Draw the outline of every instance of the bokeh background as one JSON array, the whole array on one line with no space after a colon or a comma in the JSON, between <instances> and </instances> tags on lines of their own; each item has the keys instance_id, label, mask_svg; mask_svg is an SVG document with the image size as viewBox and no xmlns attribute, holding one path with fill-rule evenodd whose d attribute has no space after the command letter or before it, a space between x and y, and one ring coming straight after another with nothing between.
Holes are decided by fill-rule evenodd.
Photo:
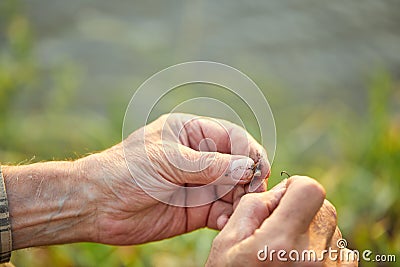
<instances>
[{"instance_id":1,"label":"bokeh background","mask_svg":"<svg viewBox=\"0 0 400 267\"><path fill-rule=\"evenodd\" d=\"M287 0L239 2L227 1L158 1L0 0L0 161L4 164L20 164L57 159L74 159L106 148L121 141L121 128L126 105L137 87L152 74L170 65L191 60L211 60L231 65L249 75L259 86L268 99L276 120L278 142L270 180L271 187L280 180L279 171L286 170L292 174L304 174L317 178L327 189L327 198L337 206L339 223L351 249L370 249L376 254L395 254L400 261L400 29L400 1L333 1L291 1ZM117 247L86 243L21 250L13 253L13 261L17 267L28 266L203 266L216 231L205 229L190 234L155 243L129 247ZM364 263L360 266L396 266L396 263ZM249 130L257 137L255 130L249 126Z\"/></svg>"}]
</instances>

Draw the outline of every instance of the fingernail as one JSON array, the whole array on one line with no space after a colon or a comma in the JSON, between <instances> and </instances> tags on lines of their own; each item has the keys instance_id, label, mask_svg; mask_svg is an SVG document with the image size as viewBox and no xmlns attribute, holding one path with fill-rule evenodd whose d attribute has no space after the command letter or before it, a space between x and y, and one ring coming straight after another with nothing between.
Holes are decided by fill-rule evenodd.
<instances>
[{"instance_id":1,"label":"fingernail","mask_svg":"<svg viewBox=\"0 0 400 267\"><path fill-rule=\"evenodd\" d=\"M263 183L263 179L258 177L253 177L253 178L250 183L249 188L249 192L256 192L256 191L261 185Z\"/></svg>"},{"instance_id":2,"label":"fingernail","mask_svg":"<svg viewBox=\"0 0 400 267\"><path fill-rule=\"evenodd\" d=\"M231 164L230 168L231 176L233 180L238 180L245 179L251 177L251 173L252 173L251 167L254 163L252 159L248 158L242 158L240 159L234 160Z\"/></svg>"},{"instance_id":3,"label":"fingernail","mask_svg":"<svg viewBox=\"0 0 400 267\"><path fill-rule=\"evenodd\" d=\"M227 214L223 214L217 218L217 228L220 230L222 230L227 223L229 219L229 218Z\"/></svg>"},{"instance_id":4,"label":"fingernail","mask_svg":"<svg viewBox=\"0 0 400 267\"><path fill-rule=\"evenodd\" d=\"M287 185L287 180L288 180L287 178L283 180L272 188L271 191L277 191L283 188L286 189Z\"/></svg>"}]
</instances>

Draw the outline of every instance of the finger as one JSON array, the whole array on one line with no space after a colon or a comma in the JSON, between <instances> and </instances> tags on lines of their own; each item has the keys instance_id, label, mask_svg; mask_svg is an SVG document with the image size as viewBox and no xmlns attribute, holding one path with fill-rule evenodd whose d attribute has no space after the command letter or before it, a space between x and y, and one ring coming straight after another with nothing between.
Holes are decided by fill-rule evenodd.
<instances>
[{"instance_id":1,"label":"finger","mask_svg":"<svg viewBox=\"0 0 400 267\"><path fill-rule=\"evenodd\" d=\"M201 228L206 226L210 228L219 230L223 228L227 222L233 211L233 204L239 201L238 197L239 198L244 194L244 190L243 186L236 186L227 194L231 196L225 196L219 200L213 201L212 203L200 206L195 207L187 208L187 231L191 231L196 229ZM217 188L222 187L228 187L226 186L213 186L209 188L204 188L200 190L195 194L191 193L186 195L186 203L190 204L193 203L197 203L199 199L208 199L208 200L217 195ZM187 183L186 187L195 187L198 185L188 184ZM204 201L205 204L210 201Z\"/></svg>"},{"instance_id":2,"label":"finger","mask_svg":"<svg viewBox=\"0 0 400 267\"><path fill-rule=\"evenodd\" d=\"M213 203L212 203L208 216L207 227L213 229L218 230L222 229L218 227L219 223L221 227L224 222L224 220L228 219L231 215L233 211L233 208L231 204L221 201L217 201Z\"/></svg>"},{"instance_id":3,"label":"finger","mask_svg":"<svg viewBox=\"0 0 400 267\"><path fill-rule=\"evenodd\" d=\"M224 228L224 227L227 223L229 219L229 216L227 214L223 214L219 216L217 220L217 229L220 230Z\"/></svg>"},{"instance_id":4,"label":"finger","mask_svg":"<svg viewBox=\"0 0 400 267\"><path fill-rule=\"evenodd\" d=\"M253 183L250 190L254 191L262 183L261 179L265 179L269 176L270 172L270 164L268 160L267 152L245 129L235 124L225 120L218 120L230 134L231 146L230 150L231 154L244 155L248 156L254 160L254 162L259 163L259 167L260 173L259 177L261 178L257 183Z\"/></svg>"},{"instance_id":5,"label":"finger","mask_svg":"<svg viewBox=\"0 0 400 267\"><path fill-rule=\"evenodd\" d=\"M233 204L233 210L236 210L237 207L240 202L240 200L248 191L248 190L244 188L248 188L248 185L237 185L230 191L224 196L220 200ZM218 229L222 229L225 226L229 219L229 217L224 217L220 219L220 224L218 224ZM219 195L223 193L221 192L226 192L225 186L224 186L218 185L220 186L216 186L216 191L218 196ZM286 182L287 179L286 179L279 184L278 184L273 188L270 190L277 190L281 188ZM266 186L258 187L261 188L265 191L256 192L258 193L265 192L266 190Z\"/></svg>"},{"instance_id":6,"label":"finger","mask_svg":"<svg viewBox=\"0 0 400 267\"><path fill-rule=\"evenodd\" d=\"M245 194L246 194L245 189L245 185L240 185L235 185L232 190L232 185L219 185L215 186L216 196L221 198L221 200L235 205L234 207L236 207L241 197Z\"/></svg>"},{"instance_id":7,"label":"finger","mask_svg":"<svg viewBox=\"0 0 400 267\"><path fill-rule=\"evenodd\" d=\"M218 200L209 204L196 207L192 207L187 209L187 231L190 231L207 226L208 227L214 229L221 230L225 226L229 219L233 211L234 204L237 204L244 193L244 189L243 186L237 186L230 192L231 196L229 200ZM203 190L201 195L205 194L207 199L208 198L216 193L216 187L211 187L215 190ZM187 203L191 203L192 200L201 196L191 194L187 194ZM189 184L188 187L194 186Z\"/></svg>"},{"instance_id":8,"label":"finger","mask_svg":"<svg viewBox=\"0 0 400 267\"><path fill-rule=\"evenodd\" d=\"M342 235L340 230L337 226L331 240L330 247L334 248L334 249L338 248L337 246L338 240L342 239Z\"/></svg>"},{"instance_id":9,"label":"finger","mask_svg":"<svg viewBox=\"0 0 400 267\"><path fill-rule=\"evenodd\" d=\"M175 174L175 177L170 178L180 183L207 184L215 182L215 184L241 184L248 183L253 175L252 166L254 165L254 161L250 158L239 155L233 155L214 152L200 152L181 145L179 147L181 154L176 153L172 154L174 164L170 164L171 172Z\"/></svg>"},{"instance_id":10,"label":"finger","mask_svg":"<svg viewBox=\"0 0 400 267\"><path fill-rule=\"evenodd\" d=\"M333 237L337 228L337 220L336 211L334 207L328 200L324 200L324 202L322 206L314 217L309 227L309 236L310 242L309 240L310 245L313 249L321 251L328 248L331 243Z\"/></svg>"},{"instance_id":11,"label":"finger","mask_svg":"<svg viewBox=\"0 0 400 267\"><path fill-rule=\"evenodd\" d=\"M336 266L341 267L357 267L358 265L358 257L355 251L345 248L340 251L340 255L343 255L341 256L340 256Z\"/></svg>"},{"instance_id":12,"label":"finger","mask_svg":"<svg viewBox=\"0 0 400 267\"><path fill-rule=\"evenodd\" d=\"M339 228L337 226L330 242L329 247L334 250L339 251L339 249L337 246L337 241L342 238L342 235ZM338 258L333 257L329 257L329 255L326 255L324 263L324 267L337 267L339 263L338 262Z\"/></svg>"},{"instance_id":13,"label":"finger","mask_svg":"<svg viewBox=\"0 0 400 267\"><path fill-rule=\"evenodd\" d=\"M253 159L254 162L260 162L259 166L261 173L260 177L266 179L270 172L270 164L267 157L267 153L263 147L243 128L235 124L225 120L208 118L209 117L197 117L193 116L190 120L185 116L186 121L183 126L187 135L187 137L184 143L188 144L193 149L200 151L203 143L206 149L212 144L213 151L216 151L222 153L247 156Z\"/></svg>"},{"instance_id":14,"label":"finger","mask_svg":"<svg viewBox=\"0 0 400 267\"><path fill-rule=\"evenodd\" d=\"M265 192L267 188L267 179L255 176L253 176L253 177L249 184L247 188L247 192L250 193L256 193Z\"/></svg>"},{"instance_id":15,"label":"finger","mask_svg":"<svg viewBox=\"0 0 400 267\"><path fill-rule=\"evenodd\" d=\"M228 234L236 240L233 241L240 241L246 238L252 234L272 212L277 206L280 200L285 193L286 189L286 181L284 181L268 192L248 194L243 196L240 201L234 212L226 224L221 233L230 233ZM225 222L225 217L220 220Z\"/></svg>"},{"instance_id":16,"label":"finger","mask_svg":"<svg viewBox=\"0 0 400 267\"><path fill-rule=\"evenodd\" d=\"M332 237L331 241L330 246L333 250L335 250L339 251L336 261L333 260L328 257L326 261L326 265L328 266L345 267L357 267L358 265L358 259L359 261L357 254L353 251L344 247L342 242L343 238L340 229L336 226L335 232Z\"/></svg>"},{"instance_id":17,"label":"finger","mask_svg":"<svg viewBox=\"0 0 400 267\"><path fill-rule=\"evenodd\" d=\"M237 186L235 190L233 190L232 202L233 204L233 208L235 211L237 207L240 202L240 200L245 194L245 186Z\"/></svg>"},{"instance_id":18,"label":"finger","mask_svg":"<svg viewBox=\"0 0 400 267\"><path fill-rule=\"evenodd\" d=\"M238 188L242 188L239 190L242 190L244 195L244 189L243 191L244 185L237 185L232 188L232 185L217 185L215 186L216 196L220 197L220 200L227 202L231 204L233 203L234 195Z\"/></svg>"},{"instance_id":19,"label":"finger","mask_svg":"<svg viewBox=\"0 0 400 267\"><path fill-rule=\"evenodd\" d=\"M294 176L288 179L287 190L279 205L271 216L265 221L261 227L260 235L273 231L284 233L288 236L292 236L294 237L307 231L312 220L322 205L325 198L325 190L320 184L311 178L300 176Z\"/></svg>"}]
</instances>

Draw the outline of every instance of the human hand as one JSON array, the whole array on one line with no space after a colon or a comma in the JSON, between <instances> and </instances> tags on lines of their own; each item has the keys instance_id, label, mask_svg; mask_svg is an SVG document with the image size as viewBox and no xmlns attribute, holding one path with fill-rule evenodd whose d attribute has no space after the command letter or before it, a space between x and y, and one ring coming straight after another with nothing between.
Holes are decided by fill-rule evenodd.
<instances>
[{"instance_id":1,"label":"human hand","mask_svg":"<svg viewBox=\"0 0 400 267\"><path fill-rule=\"evenodd\" d=\"M224 225L233 211L233 206L248 191L264 192L266 187L264 181L269 175L270 168L266 152L243 128L226 121L185 114L169 114L161 117L152 123L136 131L121 143L103 152L81 159L78 163L96 185L97 191L97 206L94 242L120 245L137 244L166 238L204 227L217 229ZM253 163L258 163L261 175L253 179ZM194 187L197 185L207 185L202 187Z\"/></svg>"},{"instance_id":2,"label":"human hand","mask_svg":"<svg viewBox=\"0 0 400 267\"><path fill-rule=\"evenodd\" d=\"M336 212L334 208L329 202L325 201L325 192L322 186L312 179L307 177L294 176L282 182L268 192L249 194L242 197L235 211L223 229L214 240L212 248L206 266L262 266L266 264L270 266L285 266L289 265L302 266L357 266L357 261L343 259L335 261L328 259L326 254L321 253L329 247L337 249L336 242L341 236L340 232L336 225ZM288 253L294 250L301 254L303 250L312 250L316 252L317 258L321 261L301 262L291 262ZM286 251L285 255L279 257L288 259L288 261L279 261L277 252L281 250ZM272 250L276 252L271 254Z\"/></svg>"}]
</instances>

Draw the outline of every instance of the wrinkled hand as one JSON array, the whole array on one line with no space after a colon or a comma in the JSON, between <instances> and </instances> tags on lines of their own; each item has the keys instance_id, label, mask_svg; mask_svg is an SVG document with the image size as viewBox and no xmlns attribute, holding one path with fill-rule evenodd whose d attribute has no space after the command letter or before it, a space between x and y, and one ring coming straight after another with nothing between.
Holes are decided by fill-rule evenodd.
<instances>
[{"instance_id":1,"label":"wrinkled hand","mask_svg":"<svg viewBox=\"0 0 400 267\"><path fill-rule=\"evenodd\" d=\"M356 260L353 262L351 256L348 261L344 259L334 261L327 258L328 254L322 255L322 251L331 247L337 249L336 242L341 236L340 232L336 225L336 213L334 207L325 200L325 190L314 180L307 177L294 176L286 180L267 192L246 195L242 197L235 211L223 229L214 240L208 261L206 266L293 266L357 266ZM315 250L317 258L325 260L308 262L291 262L288 253L294 249L301 254L303 250ZM286 251L286 255L281 255L281 258L285 258L289 261L279 261L277 253L280 249ZM273 249L276 253L270 254Z\"/></svg>"},{"instance_id":2,"label":"wrinkled hand","mask_svg":"<svg viewBox=\"0 0 400 267\"><path fill-rule=\"evenodd\" d=\"M101 196L97 206L97 218L94 227L97 234L94 241L104 243L120 245L137 244L166 238L204 227L217 229L224 225L233 211L233 206L247 191L266 191L264 181L269 174L270 167L265 150L241 127L226 121L185 114L169 114L161 117L150 124L136 131L121 143L103 152L86 157L81 161L90 176L94 177L97 190ZM253 164L257 162L262 175L253 179Z\"/></svg>"}]
</instances>

